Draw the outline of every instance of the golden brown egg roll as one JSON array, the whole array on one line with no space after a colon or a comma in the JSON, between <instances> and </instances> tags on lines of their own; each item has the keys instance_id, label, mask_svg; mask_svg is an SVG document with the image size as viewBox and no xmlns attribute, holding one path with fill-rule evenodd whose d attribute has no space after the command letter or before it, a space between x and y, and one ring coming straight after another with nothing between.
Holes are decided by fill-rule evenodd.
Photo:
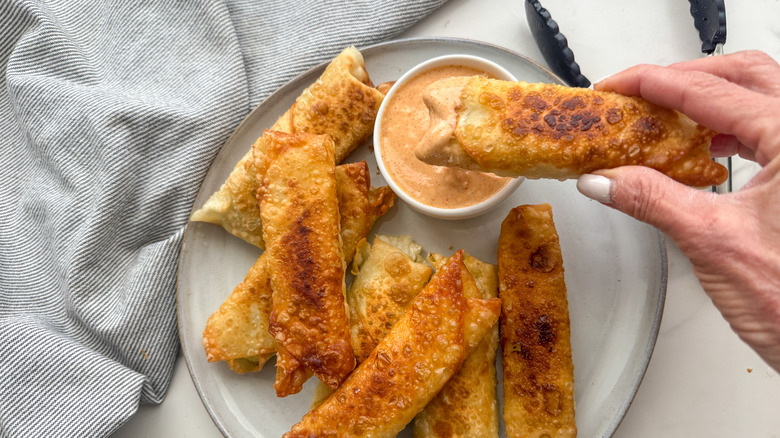
<instances>
[{"instance_id":1,"label":"golden brown egg roll","mask_svg":"<svg viewBox=\"0 0 780 438\"><path fill-rule=\"evenodd\" d=\"M360 52L355 47L349 47L334 58L317 81L302 92L292 106L270 129L290 133L301 133L328 134L335 140L335 159L338 164L353 150L365 141L372 132L375 117L384 95L373 87ZM222 226L228 232L260 248L264 248L261 229L261 222L256 197L259 181L250 150L246 155L239 161L221 188L211 196L203 206L192 214L191 220L211 223Z\"/></svg>"},{"instance_id":2,"label":"golden brown egg roll","mask_svg":"<svg viewBox=\"0 0 780 438\"><path fill-rule=\"evenodd\" d=\"M291 134L265 130L263 148L254 150L255 159L266 169L258 193L271 287L273 291L269 330L277 342L277 374L274 386L279 397L299 392L303 384L313 373L331 388L336 388L354 368L355 360L351 344L348 314L345 299L345 267L340 240L340 222L333 151L334 143L329 135Z\"/></svg>"},{"instance_id":3,"label":"golden brown egg roll","mask_svg":"<svg viewBox=\"0 0 780 438\"><path fill-rule=\"evenodd\" d=\"M262 253L241 284L237 286L217 311L210 316L204 331L203 344L209 362L226 361L229 367L239 373L260 371L268 359L276 353L276 342L268 331L272 296L265 257ZM336 176L341 226L342 248L346 264L351 263L357 241L367 236L377 219L387 212L394 202L396 195L387 187L374 188L370 186L370 171L365 161L343 164L336 167Z\"/></svg>"},{"instance_id":4,"label":"golden brown egg roll","mask_svg":"<svg viewBox=\"0 0 780 438\"><path fill-rule=\"evenodd\" d=\"M643 99L605 92L547 84L506 81L475 76L458 81L446 79L431 85L424 98L431 111L431 129L415 150L418 158L432 164L487 171L506 176L524 176L528 178L544 178L569 179L597 170L628 165L641 165L655 169L682 183L693 186L704 186L722 183L728 176L727 169L711 160L709 148L715 132L697 124L681 113L652 104Z\"/></svg>"},{"instance_id":5,"label":"golden brown egg roll","mask_svg":"<svg viewBox=\"0 0 780 438\"><path fill-rule=\"evenodd\" d=\"M208 362L227 361L229 367L239 373L259 371L268 359L276 353L276 342L268 330L272 299L272 294L266 256L264 252L251 267L243 282L236 286L230 295L208 319L204 331L202 341Z\"/></svg>"},{"instance_id":6,"label":"golden brown egg roll","mask_svg":"<svg viewBox=\"0 0 780 438\"><path fill-rule=\"evenodd\" d=\"M459 251L433 276L431 280L412 302L406 312L370 355L329 398L302 418L284 437L336 436L341 437L395 437L435 395L459 368L464 360L496 323L500 310L499 299L486 300L465 297L463 293L462 272L466 271L463 261L463 252Z\"/></svg>"},{"instance_id":7,"label":"golden brown egg roll","mask_svg":"<svg viewBox=\"0 0 780 438\"><path fill-rule=\"evenodd\" d=\"M344 258L347 265L352 261L359 242L367 237L376 220L387 212L394 203L396 196L389 187L385 186L374 188L370 186L370 171L366 162L362 161L358 163L343 164L336 167L337 194L340 218L340 229Z\"/></svg>"},{"instance_id":8,"label":"golden brown egg roll","mask_svg":"<svg viewBox=\"0 0 780 438\"><path fill-rule=\"evenodd\" d=\"M419 254L423 248L414 242L410 236L376 236L372 246L364 245L353 266L358 271L347 294L347 300L350 310L350 323L352 335L352 344L358 363L365 360L401 317L414 297L418 294L429 280L432 271Z\"/></svg>"},{"instance_id":9,"label":"golden brown egg roll","mask_svg":"<svg viewBox=\"0 0 780 438\"><path fill-rule=\"evenodd\" d=\"M422 246L414 242L411 236L385 236L377 235L370 246L364 239L359 245L352 268L355 277L347 292L347 301L349 308L352 345L357 364L362 363L401 317L412 300L422 289L429 279L432 271L421 256ZM320 381L312 399L312 409L319 404L332 392Z\"/></svg>"},{"instance_id":10,"label":"golden brown egg roll","mask_svg":"<svg viewBox=\"0 0 780 438\"><path fill-rule=\"evenodd\" d=\"M503 358L504 419L508 437L576 437L573 364L570 337L570 325L562 256L550 205L521 205L511 210L501 226L498 249L499 296L503 303L500 327Z\"/></svg>"},{"instance_id":11,"label":"golden brown egg roll","mask_svg":"<svg viewBox=\"0 0 780 438\"><path fill-rule=\"evenodd\" d=\"M474 351L467 357L459 371L452 377L438 394L416 417L414 423L414 437L419 438L434 437L438 438L459 437L489 438L498 436L498 412L496 364L496 355L499 334L497 324L482 340ZM496 267L465 254L464 263L470 275L463 275L463 292L466 297L487 299L496 298L498 291ZM441 254L431 254L429 258L437 270L446 260Z\"/></svg>"}]
</instances>

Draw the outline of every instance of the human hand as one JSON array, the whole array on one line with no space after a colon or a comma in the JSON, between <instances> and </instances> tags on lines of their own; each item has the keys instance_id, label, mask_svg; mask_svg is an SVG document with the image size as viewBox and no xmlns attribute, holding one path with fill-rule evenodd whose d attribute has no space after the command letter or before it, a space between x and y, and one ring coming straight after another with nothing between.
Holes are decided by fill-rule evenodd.
<instances>
[{"instance_id":1,"label":"human hand","mask_svg":"<svg viewBox=\"0 0 780 438\"><path fill-rule=\"evenodd\" d=\"M692 262L694 272L706 292L737 334L776 370L780 372L780 66L763 52L749 51L674 64L668 67L640 65L621 72L595 85L595 89L642 97L658 105L678 110L697 122L721 133L713 139L711 149L713 156L737 155L758 162L764 168L739 192L720 195L687 187L650 168L633 166L599 171L581 177L576 186L584 194L658 228L672 239Z\"/></svg>"}]
</instances>

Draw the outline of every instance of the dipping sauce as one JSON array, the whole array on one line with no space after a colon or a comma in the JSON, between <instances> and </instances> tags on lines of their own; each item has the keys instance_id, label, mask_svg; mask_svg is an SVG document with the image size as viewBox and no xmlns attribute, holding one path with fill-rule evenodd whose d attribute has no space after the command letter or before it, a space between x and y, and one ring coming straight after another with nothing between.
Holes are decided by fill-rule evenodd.
<instances>
[{"instance_id":1,"label":"dipping sauce","mask_svg":"<svg viewBox=\"0 0 780 438\"><path fill-rule=\"evenodd\" d=\"M489 198L502 189L511 179L477 171L431 165L419 160L415 153L415 149L428 131L430 122L429 111L422 98L425 90L430 84L441 79L462 76L488 75L486 73L469 67L453 65L433 68L416 75L398 88L385 106L380 135L382 160L387 171L402 190L421 203L434 207L449 209L460 208L476 204Z\"/></svg>"}]
</instances>

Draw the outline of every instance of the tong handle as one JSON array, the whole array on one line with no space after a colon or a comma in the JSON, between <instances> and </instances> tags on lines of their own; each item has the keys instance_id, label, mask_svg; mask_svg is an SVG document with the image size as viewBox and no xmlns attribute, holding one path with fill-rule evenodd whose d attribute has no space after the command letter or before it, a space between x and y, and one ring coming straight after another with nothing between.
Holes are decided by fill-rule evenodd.
<instances>
[{"instance_id":1,"label":"tong handle","mask_svg":"<svg viewBox=\"0 0 780 438\"><path fill-rule=\"evenodd\" d=\"M699 33L699 36L702 43L702 52L708 55L721 55L723 52L723 46L726 41L726 27L725 0L689 0L690 6L690 12L694 19L694 24ZM716 193L723 194L732 192L733 188L732 169L732 160L730 156L727 158L714 158L714 161L725 166L728 170L729 175L727 181L719 185L712 187L712 191Z\"/></svg>"},{"instance_id":2,"label":"tong handle","mask_svg":"<svg viewBox=\"0 0 780 438\"><path fill-rule=\"evenodd\" d=\"M585 88L591 85L590 81L582 74L564 35L560 33L559 27L547 10L543 8L538 0L526 0L525 7L527 20L534 39L545 60L553 72L560 76L568 85Z\"/></svg>"},{"instance_id":3,"label":"tong handle","mask_svg":"<svg viewBox=\"0 0 780 438\"><path fill-rule=\"evenodd\" d=\"M690 12L694 19L694 24L699 33L700 40L702 41L702 53L712 54L715 50L716 46L725 44L726 40L726 17L724 0L689 0L690 4Z\"/></svg>"},{"instance_id":4,"label":"tong handle","mask_svg":"<svg viewBox=\"0 0 780 438\"><path fill-rule=\"evenodd\" d=\"M731 157L718 157L713 159L714 161L726 167L728 171L728 177L726 181L718 185L712 187L712 192L720 194L724 194L729 193L733 191L732 166L732 161Z\"/></svg>"}]
</instances>

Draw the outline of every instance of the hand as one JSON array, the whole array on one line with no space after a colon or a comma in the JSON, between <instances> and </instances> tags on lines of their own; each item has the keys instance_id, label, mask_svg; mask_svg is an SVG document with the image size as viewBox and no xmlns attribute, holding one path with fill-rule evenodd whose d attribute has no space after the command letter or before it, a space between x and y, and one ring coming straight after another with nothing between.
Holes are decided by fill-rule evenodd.
<instances>
[{"instance_id":1,"label":"hand","mask_svg":"<svg viewBox=\"0 0 780 438\"><path fill-rule=\"evenodd\" d=\"M694 271L704 289L736 333L776 370L780 372L780 66L764 53L751 51L690 61L663 67L644 65L633 67L596 84L595 89L642 97L656 104L680 111L699 123L721 133L713 139L711 150L714 156L738 155L758 162L764 167L743 189L734 193L718 195L684 186L649 168L632 166L600 171L581 177L577 185L582 193L658 228L672 239L692 262Z\"/></svg>"}]
</instances>

